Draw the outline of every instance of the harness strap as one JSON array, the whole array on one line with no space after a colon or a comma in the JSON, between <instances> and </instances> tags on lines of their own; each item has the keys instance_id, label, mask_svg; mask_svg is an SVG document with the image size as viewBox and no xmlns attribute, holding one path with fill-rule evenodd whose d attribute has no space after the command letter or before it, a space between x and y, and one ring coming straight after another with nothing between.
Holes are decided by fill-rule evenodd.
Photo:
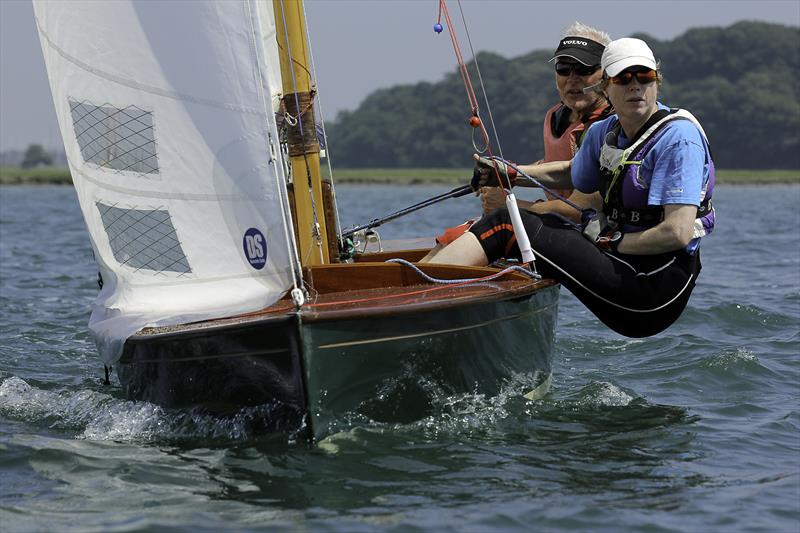
<instances>
[{"instance_id":1,"label":"harness strap","mask_svg":"<svg viewBox=\"0 0 800 533\"><path fill-rule=\"evenodd\" d=\"M664 215L663 205L645 208L633 209L613 207L609 207L609 211L606 214L608 220L621 226L628 224L648 227L653 226L663 221ZM701 218L709 214L713 208L711 198L702 201L697 211L696 218Z\"/></svg>"},{"instance_id":2,"label":"harness strap","mask_svg":"<svg viewBox=\"0 0 800 533\"><path fill-rule=\"evenodd\" d=\"M641 144L650 139L671 121L683 119L692 121L697 127L705 139L705 134L700 126L690 113L674 108L669 110L660 109L655 113L640 127L632 138L630 146L624 150L623 155L617 167L613 171L610 180L605 182L609 186L603 193L604 204L603 209L609 221L613 222L621 226L627 224L651 227L663 221L664 215L663 206L659 206L631 209L622 207L622 181L618 179L623 173L626 166L642 164L645 155L640 148ZM696 218L702 218L711 212L713 208L710 198L706 198L701 203L697 211ZM610 131L608 137L613 138L615 143L622 130L621 124L617 123ZM639 156L638 161L630 161L626 158L633 153ZM671 115L670 119L663 120Z\"/></svg>"},{"instance_id":3,"label":"harness strap","mask_svg":"<svg viewBox=\"0 0 800 533\"><path fill-rule=\"evenodd\" d=\"M623 151L622 157L615 169L612 170L613 174L607 189L603 192L604 204L616 203L621 204L616 196L621 193L621 183L617 181L627 165L641 165L643 161L629 161L628 156L638 150L641 138L647 133L648 138L652 136L661 127L667 123L658 124L667 116L675 112L675 110L659 109L639 128L631 140L630 146ZM609 138L613 139L615 146L619 135L622 131L621 123L618 121L608 134L605 142L609 142Z\"/></svg>"},{"instance_id":4,"label":"harness strap","mask_svg":"<svg viewBox=\"0 0 800 533\"><path fill-rule=\"evenodd\" d=\"M659 109L640 127L631 139L630 145L631 147L635 146L638 140L655 124L676 111L672 109ZM619 121L611 130L614 134L614 138L618 138L619 134L622 130L621 124Z\"/></svg>"}]
</instances>

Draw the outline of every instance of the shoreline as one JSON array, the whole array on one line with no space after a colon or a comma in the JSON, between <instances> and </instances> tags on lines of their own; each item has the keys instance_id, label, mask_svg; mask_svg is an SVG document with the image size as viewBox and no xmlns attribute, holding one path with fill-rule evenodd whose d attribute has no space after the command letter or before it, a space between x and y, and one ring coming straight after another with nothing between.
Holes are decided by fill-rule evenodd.
<instances>
[{"instance_id":1,"label":"shoreline","mask_svg":"<svg viewBox=\"0 0 800 533\"><path fill-rule=\"evenodd\" d=\"M404 168L387 169L376 168L372 169L340 169L333 172L336 184L416 185L424 184L439 185L457 185L466 184L471 176L471 169L454 169L448 168L426 169ZM774 170L722 169L717 171L716 185L775 185L779 184L800 185L800 169L784 170ZM15 185L72 185L71 176L67 167L39 167L32 169L24 169L17 167L0 167L0 186ZM327 177L327 168L322 174Z\"/></svg>"}]
</instances>

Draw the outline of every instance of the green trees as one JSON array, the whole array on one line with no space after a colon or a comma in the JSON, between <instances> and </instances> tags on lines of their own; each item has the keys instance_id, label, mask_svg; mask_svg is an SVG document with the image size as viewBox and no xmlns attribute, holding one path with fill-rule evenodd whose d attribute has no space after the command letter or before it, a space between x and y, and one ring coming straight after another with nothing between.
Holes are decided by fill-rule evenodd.
<instances>
[{"instance_id":1,"label":"green trees","mask_svg":"<svg viewBox=\"0 0 800 533\"><path fill-rule=\"evenodd\" d=\"M32 168L38 165L44 165L49 166L53 164L53 157L47 152L44 149L40 144L30 144L27 148L24 154L23 160L21 164L21 168Z\"/></svg>"},{"instance_id":2,"label":"green trees","mask_svg":"<svg viewBox=\"0 0 800 533\"><path fill-rule=\"evenodd\" d=\"M740 22L726 28L695 28L670 42L651 42L655 55L663 61L665 81L661 100L668 105L689 109L701 121L712 144L712 150L718 166L725 168L800 168L800 46L800 32L797 28L758 22Z\"/></svg>"},{"instance_id":3,"label":"green trees","mask_svg":"<svg viewBox=\"0 0 800 533\"><path fill-rule=\"evenodd\" d=\"M660 92L660 100L667 105L687 108L700 119L709 137L717 166L724 168L800 168L800 35L799 28L758 22L740 22L725 28L695 28L671 41L660 41L647 35L634 35L646 40L662 63L665 81ZM332 154L337 167L469 167L472 150L471 129L465 124L470 116L460 75L453 71L440 82L397 86L373 92L355 111L342 112L328 128ZM557 101L552 67L548 62L551 50L532 52L510 60L490 53L478 53L478 59L505 157L522 162L534 161L542 156L542 120L547 109ZM483 94L477 94L486 128L491 129L488 115L483 108ZM475 144L481 147L482 141L475 133Z\"/></svg>"}]
</instances>

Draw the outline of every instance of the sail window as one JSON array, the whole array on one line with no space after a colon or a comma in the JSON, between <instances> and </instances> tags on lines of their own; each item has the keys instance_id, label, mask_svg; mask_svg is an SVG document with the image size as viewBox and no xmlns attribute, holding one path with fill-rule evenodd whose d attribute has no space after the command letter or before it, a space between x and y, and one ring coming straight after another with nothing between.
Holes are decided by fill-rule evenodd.
<instances>
[{"instance_id":1,"label":"sail window","mask_svg":"<svg viewBox=\"0 0 800 533\"><path fill-rule=\"evenodd\" d=\"M119 108L108 105L97 106L90 103L70 100L70 107L75 135L84 161L105 168L142 174L155 174L159 172L152 113L134 106Z\"/></svg>"},{"instance_id":2,"label":"sail window","mask_svg":"<svg viewBox=\"0 0 800 533\"><path fill-rule=\"evenodd\" d=\"M96 202L115 259L121 264L137 269L151 270L158 273L169 272L184 274L192 273L168 211L163 209L135 209L119 207Z\"/></svg>"}]
</instances>

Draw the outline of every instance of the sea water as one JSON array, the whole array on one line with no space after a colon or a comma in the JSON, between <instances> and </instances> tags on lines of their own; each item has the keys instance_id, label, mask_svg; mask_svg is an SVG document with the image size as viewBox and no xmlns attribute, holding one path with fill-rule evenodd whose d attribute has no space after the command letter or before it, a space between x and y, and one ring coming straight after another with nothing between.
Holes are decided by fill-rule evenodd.
<instances>
[{"instance_id":1,"label":"sea water","mask_svg":"<svg viewBox=\"0 0 800 533\"><path fill-rule=\"evenodd\" d=\"M442 397L430 417L409 424L389 425L354 419L347 429L313 446L290 435L263 435L253 429L265 411L255 407L225 418L125 400L118 387L102 385L102 368L85 325L98 288L88 239L72 187L2 187L0 195L0 531L378 531L800 531L800 186L720 186L715 193L719 229L702 243L703 272L683 318L664 333L649 339L626 339L607 330L567 292L562 290L552 389L542 400L526 401L512 382L495 398L472 394ZM446 191L448 187L338 186L337 193L344 226L362 223ZM480 211L476 199L468 197L439 204L379 228L384 240L430 234Z\"/></svg>"}]
</instances>

